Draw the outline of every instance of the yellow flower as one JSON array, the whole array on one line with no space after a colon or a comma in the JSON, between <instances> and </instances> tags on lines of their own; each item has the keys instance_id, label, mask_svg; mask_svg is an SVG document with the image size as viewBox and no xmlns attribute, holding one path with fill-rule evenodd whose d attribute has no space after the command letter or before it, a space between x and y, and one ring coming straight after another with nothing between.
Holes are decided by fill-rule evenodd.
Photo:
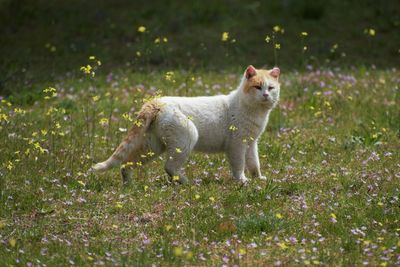
<instances>
[{"instance_id":1,"label":"yellow flower","mask_svg":"<svg viewBox=\"0 0 400 267\"><path fill-rule=\"evenodd\" d=\"M144 33L146 31L146 27L144 26L139 26L137 31L141 33Z\"/></svg>"},{"instance_id":2,"label":"yellow flower","mask_svg":"<svg viewBox=\"0 0 400 267\"><path fill-rule=\"evenodd\" d=\"M273 28L274 33L275 32L277 32L281 31L281 27L279 25L275 25Z\"/></svg>"},{"instance_id":3,"label":"yellow flower","mask_svg":"<svg viewBox=\"0 0 400 267\"><path fill-rule=\"evenodd\" d=\"M108 124L109 120L106 118L101 118L99 122L100 125L104 126Z\"/></svg>"},{"instance_id":4,"label":"yellow flower","mask_svg":"<svg viewBox=\"0 0 400 267\"><path fill-rule=\"evenodd\" d=\"M276 244L283 250L285 250L289 247L283 242L281 243Z\"/></svg>"},{"instance_id":5,"label":"yellow flower","mask_svg":"<svg viewBox=\"0 0 400 267\"><path fill-rule=\"evenodd\" d=\"M121 208L123 207L122 203L120 202L116 202L115 207L120 209Z\"/></svg>"},{"instance_id":6,"label":"yellow flower","mask_svg":"<svg viewBox=\"0 0 400 267\"><path fill-rule=\"evenodd\" d=\"M16 240L13 238L12 237L9 241L9 243L11 247L15 247L16 243Z\"/></svg>"},{"instance_id":7,"label":"yellow flower","mask_svg":"<svg viewBox=\"0 0 400 267\"><path fill-rule=\"evenodd\" d=\"M174 72L170 71L168 71L167 73L166 71L165 78L167 81L171 81L174 75Z\"/></svg>"},{"instance_id":8,"label":"yellow flower","mask_svg":"<svg viewBox=\"0 0 400 267\"><path fill-rule=\"evenodd\" d=\"M369 30L368 28L368 34L371 36L375 36L376 35L376 31L374 29L370 28Z\"/></svg>"},{"instance_id":9,"label":"yellow flower","mask_svg":"<svg viewBox=\"0 0 400 267\"><path fill-rule=\"evenodd\" d=\"M163 42L166 43L168 42L168 39L165 37L163 37Z\"/></svg>"},{"instance_id":10,"label":"yellow flower","mask_svg":"<svg viewBox=\"0 0 400 267\"><path fill-rule=\"evenodd\" d=\"M179 257L183 255L183 248L181 247L175 247L173 251L174 255Z\"/></svg>"},{"instance_id":11,"label":"yellow flower","mask_svg":"<svg viewBox=\"0 0 400 267\"><path fill-rule=\"evenodd\" d=\"M229 128L229 130L234 131L236 131L238 128L233 125L232 124Z\"/></svg>"},{"instance_id":12,"label":"yellow flower","mask_svg":"<svg viewBox=\"0 0 400 267\"><path fill-rule=\"evenodd\" d=\"M336 219L337 218L335 214L333 213L331 213L330 216L334 219Z\"/></svg>"},{"instance_id":13,"label":"yellow flower","mask_svg":"<svg viewBox=\"0 0 400 267\"><path fill-rule=\"evenodd\" d=\"M156 44L160 43L160 39L158 36L154 41L155 45Z\"/></svg>"},{"instance_id":14,"label":"yellow flower","mask_svg":"<svg viewBox=\"0 0 400 267\"><path fill-rule=\"evenodd\" d=\"M215 202L215 198L213 197L209 197L209 199L211 202Z\"/></svg>"},{"instance_id":15,"label":"yellow flower","mask_svg":"<svg viewBox=\"0 0 400 267\"><path fill-rule=\"evenodd\" d=\"M200 195L198 194L196 194L195 197L196 200L200 198Z\"/></svg>"},{"instance_id":16,"label":"yellow flower","mask_svg":"<svg viewBox=\"0 0 400 267\"><path fill-rule=\"evenodd\" d=\"M179 180L179 176L178 175L174 175L172 178L173 181L178 181Z\"/></svg>"},{"instance_id":17,"label":"yellow flower","mask_svg":"<svg viewBox=\"0 0 400 267\"><path fill-rule=\"evenodd\" d=\"M87 185L83 182L84 181L79 180L78 179L78 183L82 185L83 186Z\"/></svg>"},{"instance_id":18,"label":"yellow flower","mask_svg":"<svg viewBox=\"0 0 400 267\"><path fill-rule=\"evenodd\" d=\"M281 213L277 213L275 214L276 218L281 219L283 218L283 215Z\"/></svg>"},{"instance_id":19,"label":"yellow flower","mask_svg":"<svg viewBox=\"0 0 400 267\"><path fill-rule=\"evenodd\" d=\"M281 48L281 44L277 43L276 42L275 47L276 49L280 49Z\"/></svg>"},{"instance_id":20,"label":"yellow flower","mask_svg":"<svg viewBox=\"0 0 400 267\"><path fill-rule=\"evenodd\" d=\"M308 33L306 32L301 32L301 35L304 36L308 36Z\"/></svg>"},{"instance_id":21,"label":"yellow flower","mask_svg":"<svg viewBox=\"0 0 400 267\"><path fill-rule=\"evenodd\" d=\"M177 148L175 149L177 153L182 153L182 150L179 148Z\"/></svg>"},{"instance_id":22,"label":"yellow flower","mask_svg":"<svg viewBox=\"0 0 400 267\"><path fill-rule=\"evenodd\" d=\"M166 225L165 228L166 231L170 231L172 229L172 225Z\"/></svg>"},{"instance_id":23,"label":"yellow flower","mask_svg":"<svg viewBox=\"0 0 400 267\"><path fill-rule=\"evenodd\" d=\"M188 251L186 255L187 260L188 259L191 259L193 256L193 252L189 251Z\"/></svg>"},{"instance_id":24,"label":"yellow flower","mask_svg":"<svg viewBox=\"0 0 400 267\"><path fill-rule=\"evenodd\" d=\"M95 56L91 56L90 55L89 60L95 60Z\"/></svg>"},{"instance_id":25,"label":"yellow flower","mask_svg":"<svg viewBox=\"0 0 400 267\"><path fill-rule=\"evenodd\" d=\"M265 39L266 42L269 43L271 39L268 35L267 35Z\"/></svg>"},{"instance_id":26,"label":"yellow flower","mask_svg":"<svg viewBox=\"0 0 400 267\"><path fill-rule=\"evenodd\" d=\"M222 35L221 39L224 43L225 42L229 39L229 32L223 32Z\"/></svg>"},{"instance_id":27,"label":"yellow flower","mask_svg":"<svg viewBox=\"0 0 400 267\"><path fill-rule=\"evenodd\" d=\"M100 98L100 96L98 95L94 96L93 95L92 99L94 102L98 101Z\"/></svg>"},{"instance_id":28,"label":"yellow flower","mask_svg":"<svg viewBox=\"0 0 400 267\"><path fill-rule=\"evenodd\" d=\"M10 172L14 167L14 166L12 162L10 161L9 160L6 167Z\"/></svg>"},{"instance_id":29,"label":"yellow flower","mask_svg":"<svg viewBox=\"0 0 400 267\"><path fill-rule=\"evenodd\" d=\"M242 248L241 249L240 247L239 252L241 255L245 255L246 254L246 250Z\"/></svg>"}]
</instances>

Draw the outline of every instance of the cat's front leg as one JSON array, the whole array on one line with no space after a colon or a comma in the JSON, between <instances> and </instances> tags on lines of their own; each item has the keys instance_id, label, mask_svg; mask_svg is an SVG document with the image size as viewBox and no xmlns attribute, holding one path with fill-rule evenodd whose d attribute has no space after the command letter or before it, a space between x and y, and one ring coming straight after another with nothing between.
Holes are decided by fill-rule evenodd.
<instances>
[{"instance_id":1,"label":"cat's front leg","mask_svg":"<svg viewBox=\"0 0 400 267\"><path fill-rule=\"evenodd\" d=\"M256 142L252 142L247 149L246 154L246 167L252 176L253 177L258 177L259 179L266 180L266 177L261 174L260 168L260 164L258 152L258 143Z\"/></svg>"},{"instance_id":2,"label":"cat's front leg","mask_svg":"<svg viewBox=\"0 0 400 267\"><path fill-rule=\"evenodd\" d=\"M248 180L245 175L245 164L246 144L241 143L237 142L239 143L232 143L227 152L227 156L230 164L233 177L235 180L243 184L247 184Z\"/></svg>"}]
</instances>

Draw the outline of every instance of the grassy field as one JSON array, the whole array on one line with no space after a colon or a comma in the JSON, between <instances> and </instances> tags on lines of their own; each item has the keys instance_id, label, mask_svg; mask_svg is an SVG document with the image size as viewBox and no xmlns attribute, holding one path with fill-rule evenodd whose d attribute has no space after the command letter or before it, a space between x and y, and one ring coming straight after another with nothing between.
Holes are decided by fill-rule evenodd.
<instances>
[{"instance_id":1,"label":"grassy field","mask_svg":"<svg viewBox=\"0 0 400 267\"><path fill-rule=\"evenodd\" d=\"M237 85L241 73L186 72L114 73L88 78L83 73L81 79L66 79L43 90L32 105L18 106L5 99L1 101L1 144L0 251L1 266L22 265L125 265L146 266L205 265L209 266L234 265L360 265L365 264L387 266L399 264L400 232L400 188L399 93L400 71L364 70L360 69L349 72L342 70L312 70L282 74L281 103L275 111L259 145L263 173L268 177L268 181L253 179L247 187L241 187L231 181L227 164L222 155L194 154L187 164L187 172L193 183L189 185L176 185L169 182L163 170L161 159L135 171L134 185L123 189L117 168L103 175L85 174L92 163L106 158L121 140L143 100L161 92L165 95L211 95L228 92Z\"/></svg>"},{"instance_id":2,"label":"grassy field","mask_svg":"<svg viewBox=\"0 0 400 267\"><path fill-rule=\"evenodd\" d=\"M274 265L383 266L400 265L400 90L399 48L400 6L398 1L329 1L315 0L293 1L172 1L168 5L159 1L88 1L0 0L0 132L0 266L178 266L270 266ZM251 63L257 67L278 65L281 69L281 99L259 144L262 172L268 180L252 179L249 185L242 187L231 180L228 165L223 155L193 154L185 169L192 184L175 185L164 174L162 158L135 170L132 185L123 188L118 168L104 174L87 174L91 165L107 158L121 141L144 101L156 95L194 96L227 93L236 87L245 68Z\"/></svg>"}]
</instances>

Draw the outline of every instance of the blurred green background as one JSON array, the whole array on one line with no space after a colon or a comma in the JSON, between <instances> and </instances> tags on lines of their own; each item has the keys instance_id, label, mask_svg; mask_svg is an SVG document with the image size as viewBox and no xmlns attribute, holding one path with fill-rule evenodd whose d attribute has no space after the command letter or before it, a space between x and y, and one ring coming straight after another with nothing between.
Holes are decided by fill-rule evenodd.
<instances>
[{"instance_id":1,"label":"blurred green background","mask_svg":"<svg viewBox=\"0 0 400 267\"><path fill-rule=\"evenodd\" d=\"M358 0L339 1L327 0L238 1L234 0L216 1L212 0L194 1L134 1L122 0L110 1L102 0L94 1L72 0L67 1L23 0L0 0L0 95L8 95L31 90L64 77L78 75L80 66L85 65L89 56L94 55L102 61L101 75L115 70L142 72L177 69L191 71L203 70L210 71L238 71L250 64L261 66L278 65L285 70L301 70L308 65L316 67L348 67L355 66L376 67L385 69L399 66L400 48L400 1ZM222 40L223 31L229 34L226 41ZM140 26L147 28L144 32L137 31ZM267 35L271 41L266 42ZM307 36L300 34L306 32Z\"/></svg>"}]
</instances>

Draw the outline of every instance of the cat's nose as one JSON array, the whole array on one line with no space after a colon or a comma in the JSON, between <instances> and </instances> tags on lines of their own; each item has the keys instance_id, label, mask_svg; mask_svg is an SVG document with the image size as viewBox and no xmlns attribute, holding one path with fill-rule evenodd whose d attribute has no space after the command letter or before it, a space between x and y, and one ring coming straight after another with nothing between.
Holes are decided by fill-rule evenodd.
<instances>
[{"instance_id":1,"label":"cat's nose","mask_svg":"<svg viewBox=\"0 0 400 267\"><path fill-rule=\"evenodd\" d=\"M263 93L263 96L266 98L270 97L269 96L269 94L267 93Z\"/></svg>"}]
</instances>

